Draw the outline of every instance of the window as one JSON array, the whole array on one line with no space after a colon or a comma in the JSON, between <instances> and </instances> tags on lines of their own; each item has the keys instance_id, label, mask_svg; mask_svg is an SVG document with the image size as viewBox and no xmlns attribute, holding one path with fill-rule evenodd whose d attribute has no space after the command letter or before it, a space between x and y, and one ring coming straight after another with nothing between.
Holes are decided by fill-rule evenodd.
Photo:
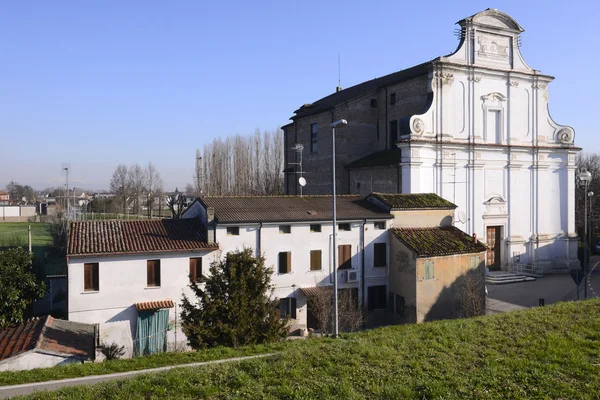
<instances>
[{"instance_id":1,"label":"window","mask_svg":"<svg viewBox=\"0 0 600 400\"><path fill-rule=\"evenodd\" d=\"M374 99L370 99L370 104L371 108L377 108L377 99L373 98Z\"/></svg>"},{"instance_id":2,"label":"window","mask_svg":"<svg viewBox=\"0 0 600 400\"><path fill-rule=\"evenodd\" d=\"M403 317L405 316L405 301L404 297L397 294L395 296L395 313L400 316Z\"/></svg>"},{"instance_id":3,"label":"window","mask_svg":"<svg viewBox=\"0 0 600 400\"><path fill-rule=\"evenodd\" d=\"M386 243L375 243L374 246L374 267L383 267L387 266L387 254Z\"/></svg>"},{"instance_id":4,"label":"window","mask_svg":"<svg viewBox=\"0 0 600 400\"><path fill-rule=\"evenodd\" d=\"M161 279L160 260L147 260L147 287L161 287Z\"/></svg>"},{"instance_id":5,"label":"window","mask_svg":"<svg viewBox=\"0 0 600 400\"><path fill-rule=\"evenodd\" d=\"M341 231L351 231L351 225L348 223L340 223L342 224L338 224L338 230Z\"/></svg>"},{"instance_id":6,"label":"window","mask_svg":"<svg viewBox=\"0 0 600 400\"><path fill-rule=\"evenodd\" d=\"M291 319L296 319L296 299L292 297L287 297L289 298L284 298L280 299L279 308L280 314L280 318Z\"/></svg>"},{"instance_id":7,"label":"window","mask_svg":"<svg viewBox=\"0 0 600 400\"><path fill-rule=\"evenodd\" d=\"M338 265L339 269L351 269L351 245L342 245L338 246Z\"/></svg>"},{"instance_id":8,"label":"window","mask_svg":"<svg viewBox=\"0 0 600 400\"><path fill-rule=\"evenodd\" d=\"M378 286L372 286L368 287L368 310L385 309L386 307L386 291L387 293L386 285L380 285Z\"/></svg>"},{"instance_id":9,"label":"window","mask_svg":"<svg viewBox=\"0 0 600 400\"><path fill-rule=\"evenodd\" d=\"M396 102L396 93L391 93L389 97L390 99L390 105L394 105Z\"/></svg>"},{"instance_id":10,"label":"window","mask_svg":"<svg viewBox=\"0 0 600 400\"><path fill-rule=\"evenodd\" d=\"M386 225L384 221L374 222L374 229L377 230L385 230L385 225Z\"/></svg>"},{"instance_id":11,"label":"window","mask_svg":"<svg viewBox=\"0 0 600 400\"><path fill-rule=\"evenodd\" d=\"M321 225L319 224L311 224L310 227L310 232L315 233L320 233L321 231Z\"/></svg>"},{"instance_id":12,"label":"window","mask_svg":"<svg viewBox=\"0 0 600 400\"><path fill-rule=\"evenodd\" d=\"M291 232L291 226L289 225L279 225L279 233L282 234L290 234Z\"/></svg>"},{"instance_id":13,"label":"window","mask_svg":"<svg viewBox=\"0 0 600 400\"><path fill-rule=\"evenodd\" d=\"M91 291L99 291L99 263L84 263L84 291L88 292Z\"/></svg>"},{"instance_id":14,"label":"window","mask_svg":"<svg viewBox=\"0 0 600 400\"><path fill-rule=\"evenodd\" d=\"M434 265L433 261L427 260L428 261L424 261L424 279L426 280L430 280L434 279Z\"/></svg>"},{"instance_id":15,"label":"window","mask_svg":"<svg viewBox=\"0 0 600 400\"><path fill-rule=\"evenodd\" d=\"M279 274L283 274L290 273L291 271L291 252L280 252L279 255L279 266L278 270Z\"/></svg>"},{"instance_id":16,"label":"window","mask_svg":"<svg viewBox=\"0 0 600 400\"><path fill-rule=\"evenodd\" d=\"M322 269L322 251L320 250L311 250L310 253L310 270L313 271L317 271Z\"/></svg>"},{"instance_id":17,"label":"window","mask_svg":"<svg viewBox=\"0 0 600 400\"><path fill-rule=\"evenodd\" d=\"M488 110L487 117L487 127L486 138L488 142L497 143L502 143L501 126L501 115L500 110Z\"/></svg>"},{"instance_id":18,"label":"window","mask_svg":"<svg viewBox=\"0 0 600 400\"><path fill-rule=\"evenodd\" d=\"M318 152L318 124L314 123L310 125L311 133L311 152Z\"/></svg>"},{"instance_id":19,"label":"window","mask_svg":"<svg viewBox=\"0 0 600 400\"><path fill-rule=\"evenodd\" d=\"M227 236L239 236L239 227L235 226L231 226L233 227L227 227Z\"/></svg>"},{"instance_id":20,"label":"window","mask_svg":"<svg viewBox=\"0 0 600 400\"><path fill-rule=\"evenodd\" d=\"M396 120L392 120L394 121L390 121L390 137L389 135L390 143L389 148L391 149L396 148L396 143L398 140L398 121Z\"/></svg>"},{"instance_id":21,"label":"window","mask_svg":"<svg viewBox=\"0 0 600 400\"><path fill-rule=\"evenodd\" d=\"M202 276L202 260L201 256L196 258L190 258L189 261L189 268L190 282L199 282Z\"/></svg>"}]
</instances>

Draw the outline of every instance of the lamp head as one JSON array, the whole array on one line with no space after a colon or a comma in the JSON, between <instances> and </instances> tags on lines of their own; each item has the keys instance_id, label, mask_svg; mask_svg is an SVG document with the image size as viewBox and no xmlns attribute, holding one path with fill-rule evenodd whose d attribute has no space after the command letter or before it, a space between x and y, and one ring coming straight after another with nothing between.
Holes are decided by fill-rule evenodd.
<instances>
[{"instance_id":1,"label":"lamp head","mask_svg":"<svg viewBox=\"0 0 600 400\"><path fill-rule=\"evenodd\" d=\"M333 122L331 125L332 128L342 127L347 125L347 120L344 119L340 119L340 120Z\"/></svg>"},{"instance_id":2,"label":"lamp head","mask_svg":"<svg viewBox=\"0 0 600 400\"><path fill-rule=\"evenodd\" d=\"M583 168L579 174L578 177L581 181L586 182L590 182L592 178L592 174L584 168Z\"/></svg>"}]
</instances>

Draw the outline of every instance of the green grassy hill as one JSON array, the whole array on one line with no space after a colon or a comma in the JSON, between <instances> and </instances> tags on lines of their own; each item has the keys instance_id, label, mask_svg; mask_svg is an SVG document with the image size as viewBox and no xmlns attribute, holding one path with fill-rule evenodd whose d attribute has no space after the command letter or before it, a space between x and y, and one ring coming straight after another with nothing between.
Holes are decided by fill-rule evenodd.
<instances>
[{"instance_id":1,"label":"green grassy hill","mask_svg":"<svg viewBox=\"0 0 600 400\"><path fill-rule=\"evenodd\" d=\"M393 326L345 336L339 339L316 339L283 343L261 347L261 351L280 351L274 358L196 368L173 370L169 372L145 375L129 380L84 387L76 387L33 396L29 398L136 399L162 398L193 399L199 398L222 399L231 398L306 399L452 399L457 398L474 399L597 399L600 395L600 300L590 300L585 302L562 303L541 308L464 320L441 321L416 325ZM198 353L178 355L188 363ZM155 362L174 355L154 356ZM232 356L238 351L248 353L249 348L232 351ZM135 361L123 360L115 364L130 362L134 366ZM53 371L68 371L68 366ZM8 375L0 372L0 380Z\"/></svg>"}]
</instances>

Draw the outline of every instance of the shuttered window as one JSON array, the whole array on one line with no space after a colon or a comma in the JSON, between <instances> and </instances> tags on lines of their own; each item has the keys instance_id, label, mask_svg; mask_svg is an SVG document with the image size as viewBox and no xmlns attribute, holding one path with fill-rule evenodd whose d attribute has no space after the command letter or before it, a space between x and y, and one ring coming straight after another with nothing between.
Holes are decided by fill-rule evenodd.
<instances>
[{"instance_id":1,"label":"shuttered window","mask_svg":"<svg viewBox=\"0 0 600 400\"><path fill-rule=\"evenodd\" d=\"M424 261L424 279L426 280L430 280L434 279L434 265L433 261L427 260L428 261Z\"/></svg>"},{"instance_id":2,"label":"shuttered window","mask_svg":"<svg viewBox=\"0 0 600 400\"><path fill-rule=\"evenodd\" d=\"M84 263L84 291L88 292L89 291L99 291L99 263Z\"/></svg>"},{"instance_id":3,"label":"shuttered window","mask_svg":"<svg viewBox=\"0 0 600 400\"><path fill-rule=\"evenodd\" d=\"M161 277L160 260L147 260L147 287L161 287Z\"/></svg>"},{"instance_id":4,"label":"shuttered window","mask_svg":"<svg viewBox=\"0 0 600 400\"><path fill-rule=\"evenodd\" d=\"M377 286L372 286L368 287L368 310L385 309L386 307L386 298L387 290L386 285L379 285Z\"/></svg>"},{"instance_id":5,"label":"shuttered window","mask_svg":"<svg viewBox=\"0 0 600 400\"><path fill-rule=\"evenodd\" d=\"M387 248L386 243L375 243L374 246L374 267L383 267L387 266Z\"/></svg>"},{"instance_id":6,"label":"shuttered window","mask_svg":"<svg viewBox=\"0 0 600 400\"><path fill-rule=\"evenodd\" d=\"M339 269L350 269L352 268L351 261L351 245L342 245L338 246L338 265Z\"/></svg>"},{"instance_id":7,"label":"shuttered window","mask_svg":"<svg viewBox=\"0 0 600 400\"><path fill-rule=\"evenodd\" d=\"M190 258L189 261L189 268L190 282L199 282L202 275L202 260L201 256L196 258Z\"/></svg>"},{"instance_id":8,"label":"shuttered window","mask_svg":"<svg viewBox=\"0 0 600 400\"><path fill-rule=\"evenodd\" d=\"M310 270L313 271L321 270L322 268L322 251L320 250L314 250L310 251Z\"/></svg>"},{"instance_id":9,"label":"shuttered window","mask_svg":"<svg viewBox=\"0 0 600 400\"><path fill-rule=\"evenodd\" d=\"M291 271L291 252L280 252L279 255L279 269L278 267L279 274L283 274L290 273Z\"/></svg>"}]
</instances>

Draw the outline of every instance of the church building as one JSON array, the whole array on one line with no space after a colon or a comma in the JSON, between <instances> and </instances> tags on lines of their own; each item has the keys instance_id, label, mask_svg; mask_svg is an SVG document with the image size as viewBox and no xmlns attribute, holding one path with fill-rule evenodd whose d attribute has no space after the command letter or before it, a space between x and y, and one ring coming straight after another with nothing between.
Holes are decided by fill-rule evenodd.
<instances>
[{"instance_id":1,"label":"church building","mask_svg":"<svg viewBox=\"0 0 600 400\"><path fill-rule=\"evenodd\" d=\"M574 128L554 122L548 111L548 86L554 78L530 67L520 53L520 35L524 30L511 16L494 9L488 9L459 21L460 43L454 53L344 89L337 87L336 92L317 101L305 104L294 112L291 123L283 127L285 148L285 189L287 194L331 194L332 122L345 118L349 124L336 130L336 182L338 194L366 194L372 192L403 193L434 193L459 206L454 214L455 227L488 243L487 264L490 269L506 269L513 263L530 264L546 273L565 271L578 265L575 226L575 155L580 149L574 146ZM301 176L307 180L304 188L298 184Z\"/></svg>"}]
</instances>

